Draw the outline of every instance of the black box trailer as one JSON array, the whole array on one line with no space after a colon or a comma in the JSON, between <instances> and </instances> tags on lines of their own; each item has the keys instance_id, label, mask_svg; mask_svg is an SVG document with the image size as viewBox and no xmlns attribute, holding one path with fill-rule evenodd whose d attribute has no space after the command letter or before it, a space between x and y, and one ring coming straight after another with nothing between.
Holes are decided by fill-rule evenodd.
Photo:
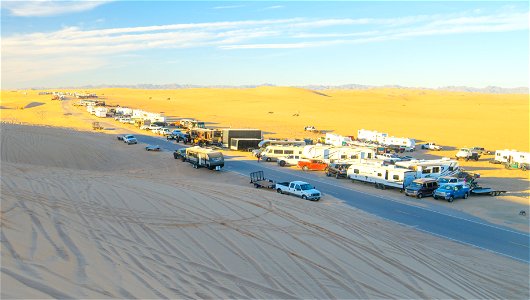
<instances>
[{"instance_id":1,"label":"black box trailer","mask_svg":"<svg viewBox=\"0 0 530 300\"><path fill-rule=\"evenodd\" d=\"M261 141L261 139L251 138L233 138L231 139L230 148L232 150L247 151L251 151L254 149L258 149L259 147L258 145Z\"/></svg>"},{"instance_id":2,"label":"black box trailer","mask_svg":"<svg viewBox=\"0 0 530 300\"><path fill-rule=\"evenodd\" d=\"M229 148L231 145L231 140L234 138L245 138L262 139L262 131L258 129L222 129L222 141L223 147Z\"/></svg>"}]
</instances>

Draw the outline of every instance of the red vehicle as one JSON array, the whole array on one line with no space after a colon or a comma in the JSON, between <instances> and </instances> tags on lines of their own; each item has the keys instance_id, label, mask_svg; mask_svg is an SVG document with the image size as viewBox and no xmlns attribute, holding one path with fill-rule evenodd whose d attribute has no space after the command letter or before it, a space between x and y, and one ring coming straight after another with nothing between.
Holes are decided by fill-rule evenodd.
<instances>
[{"instance_id":1,"label":"red vehicle","mask_svg":"<svg viewBox=\"0 0 530 300\"><path fill-rule=\"evenodd\" d=\"M297 163L298 167L305 171L311 170L322 171L327 170L328 166L328 164L321 160L304 160Z\"/></svg>"}]
</instances>

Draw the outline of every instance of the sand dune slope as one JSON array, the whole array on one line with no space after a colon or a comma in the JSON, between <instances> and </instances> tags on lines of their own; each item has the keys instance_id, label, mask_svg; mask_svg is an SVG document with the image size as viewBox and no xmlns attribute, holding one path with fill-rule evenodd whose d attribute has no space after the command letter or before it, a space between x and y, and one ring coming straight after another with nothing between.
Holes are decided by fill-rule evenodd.
<instances>
[{"instance_id":1,"label":"sand dune slope","mask_svg":"<svg viewBox=\"0 0 530 300\"><path fill-rule=\"evenodd\" d=\"M79 134L68 130L6 125L2 128L2 175L1 180L2 298L253 298L504 298L519 299L528 298L528 265L435 237L376 218L329 198L318 204L247 187L244 179L227 172L218 173L194 169L170 158L169 153L147 153L139 147L122 145L111 136L100 134Z\"/></svg>"}]
</instances>

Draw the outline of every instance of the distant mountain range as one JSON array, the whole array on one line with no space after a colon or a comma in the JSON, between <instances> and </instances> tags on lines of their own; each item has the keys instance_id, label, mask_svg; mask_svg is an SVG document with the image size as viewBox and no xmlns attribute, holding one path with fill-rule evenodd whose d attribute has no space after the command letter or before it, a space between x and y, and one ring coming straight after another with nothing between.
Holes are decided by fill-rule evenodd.
<instances>
[{"instance_id":1,"label":"distant mountain range","mask_svg":"<svg viewBox=\"0 0 530 300\"><path fill-rule=\"evenodd\" d=\"M328 90L332 89L355 90L364 90L376 88L416 89L425 90L434 90L458 92L489 93L487 94L529 94L529 87L524 87L506 88L494 86L488 86L483 88L479 88L464 86L449 86L437 88L429 88L407 87L396 85L373 86L369 85L351 84L346 84L344 85L314 85L292 86L293 87L314 90ZM272 84L246 85L235 86L227 85L201 85L179 84L142 84L126 85L116 84L114 85L102 84L100 85L89 85L74 87L62 87L62 89L88 89L111 88L153 89L178 89L201 88L252 88L264 86L268 86L272 87L277 86ZM51 89L42 87L43 88L31 88L36 90Z\"/></svg>"}]
</instances>

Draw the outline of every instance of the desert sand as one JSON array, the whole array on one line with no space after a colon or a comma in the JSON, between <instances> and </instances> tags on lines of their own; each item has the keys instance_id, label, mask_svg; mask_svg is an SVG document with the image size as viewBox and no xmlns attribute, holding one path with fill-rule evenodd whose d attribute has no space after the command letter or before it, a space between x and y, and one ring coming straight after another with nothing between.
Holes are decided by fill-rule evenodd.
<instances>
[{"instance_id":1,"label":"desert sand","mask_svg":"<svg viewBox=\"0 0 530 300\"><path fill-rule=\"evenodd\" d=\"M310 125L344 135L356 135L357 130L362 128L382 131L393 135L415 138L421 141L433 141L445 147L444 151L430 151L418 150L412 154L419 158L454 157L458 147L471 146L481 146L491 150L508 148L529 151L529 106L528 95L490 94L401 89L339 90L314 91L296 88L278 87L259 87L251 89L193 89L171 90L105 89L85 90L62 90L66 92L97 93L109 104L140 108L174 117L192 117L206 122L208 127L226 127L261 128L269 137L298 138L316 138L320 135L303 132L304 126ZM482 177L479 181L482 186L509 191L505 195L498 197L475 197L468 201L454 202L451 207L480 217L494 223L529 232L528 216L524 217L518 215L520 210L530 211L530 173L517 170L506 170L503 166L487 163L493 156L483 156L479 161L459 162L467 170L480 173ZM1 91L1 121L72 128L91 132L90 121L99 119L91 116L82 108L75 109L71 104L76 100L64 101L52 101L50 95L39 95L37 90L22 91ZM111 121L118 128L125 128L129 131L147 133L130 126ZM385 192L383 196L403 199L402 195ZM372 188L367 188L373 193L379 193ZM106 133L115 134L112 130Z\"/></svg>"},{"instance_id":2,"label":"desert sand","mask_svg":"<svg viewBox=\"0 0 530 300\"><path fill-rule=\"evenodd\" d=\"M1 233L2 237L1 298L324 298L487 298L528 299L528 265L481 250L432 236L373 216L347 206L331 197L315 203L249 187L247 179L228 172L209 172L172 159L170 152L150 153L135 145L128 146L116 141L114 135L50 127L3 124L1 128Z\"/></svg>"}]
</instances>

